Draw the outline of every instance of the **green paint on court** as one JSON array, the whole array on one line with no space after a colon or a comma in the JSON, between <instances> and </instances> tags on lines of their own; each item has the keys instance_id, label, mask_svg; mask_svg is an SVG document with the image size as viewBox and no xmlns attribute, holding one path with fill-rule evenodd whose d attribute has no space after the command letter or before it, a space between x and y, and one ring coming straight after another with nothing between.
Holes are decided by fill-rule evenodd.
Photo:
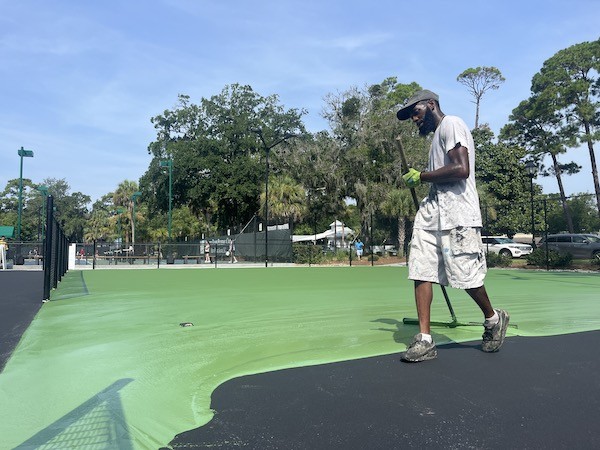
<instances>
[{"instance_id":1,"label":"green paint on court","mask_svg":"<svg viewBox=\"0 0 600 450\"><path fill-rule=\"evenodd\" d=\"M234 377L280 369L402 352L417 331L415 326L402 325L402 317L415 317L412 283L406 280L405 267L349 267L341 268L283 268L255 269L105 270L70 272L32 323L0 377L0 433L3 448L83 448L156 449L167 444L175 434L207 423L211 418L210 395L218 385ZM486 284L494 305L508 310L519 329L509 328L508 335L538 336L600 330L599 274L491 270ZM436 328L433 335L438 344L479 340L483 329L479 327ZM482 320L476 305L461 291L448 289L456 314L461 322ZM450 319L440 291L436 289L432 320ZM193 322L193 327L179 327L180 322Z\"/></svg>"}]
</instances>

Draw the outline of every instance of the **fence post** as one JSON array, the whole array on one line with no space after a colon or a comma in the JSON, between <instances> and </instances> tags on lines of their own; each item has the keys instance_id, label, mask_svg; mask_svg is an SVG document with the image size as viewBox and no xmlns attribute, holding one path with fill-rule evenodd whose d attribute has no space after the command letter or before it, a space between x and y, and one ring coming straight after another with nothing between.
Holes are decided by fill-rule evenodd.
<instances>
[{"instance_id":1,"label":"fence post","mask_svg":"<svg viewBox=\"0 0 600 450\"><path fill-rule=\"evenodd\" d=\"M371 211L370 216L370 234L371 254L371 266L375 265L374 264L374 254L373 235L373 214Z\"/></svg>"},{"instance_id":2,"label":"fence post","mask_svg":"<svg viewBox=\"0 0 600 450\"><path fill-rule=\"evenodd\" d=\"M547 216L547 203L546 198L543 199L544 213L544 240L546 244L545 246L546 266L546 270L549 271L549 252L547 240L548 235Z\"/></svg>"},{"instance_id":3,"label":"fence post","mask_svg":"<svg viewBox=\"0 0 600 450\"><path fill-rule=\"evenodd\" d=\"M43 262L44 274L44 284L43 301L48 301L50 296L51 266L52 249L53 213L52 215L53 207L53 196L48 194L46 201L46 232L44 244Z\"/></svg>"},{"instance_id":4,"label":"fence post","mask_svg":"<svg viewBox=\"0 0 600 450\"><path fill-rule=\"evenodd\" d=\"M161 244L159 241L158 246L157 263L157 268L160 268L160 262L162 250L161 248Z\"/></svg>"}]
</instances>

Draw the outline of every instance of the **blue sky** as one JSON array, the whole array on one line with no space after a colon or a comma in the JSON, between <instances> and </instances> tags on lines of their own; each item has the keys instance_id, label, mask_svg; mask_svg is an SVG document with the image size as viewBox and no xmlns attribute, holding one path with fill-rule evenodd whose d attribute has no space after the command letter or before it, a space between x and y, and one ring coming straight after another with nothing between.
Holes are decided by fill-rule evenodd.
<instances>
[{"instance_id":1,"label":"blue sky","mask_svg":"<svg viewBox=\"0 0 600 450\"><path fill-rule=\"evenodd\" d=\"M19 147L35 151L35 157L24 159L24 177L39 183L46 177L65 178L72 188L96 199L115 189L122 180L138 180L150 162L146 147L156 137L150 118L174 106L180 93L189 95L194 103L219 93L226 84L247 84L263 96L278 94L285 108L306 108L305 124L313 132L328 128L321 116L325 95L380 82L391 75L403 83L415 82L438 93L443 112L461 116L473 127L475 108L465 87L456 82L456 76L469 67L496 66L507 80L499 90L485 94L479 117L497 134L514 107L529 96L531 79L549 57L572 44L599 39L600 2L596 0L467 1L337 0L274 1L210 0L94 0L0 0L0 189L19 174ZM566 193L594 192L588 153L586 149L573 149L562 161L574 160L585 167L580 174L565 178ZM555 180L539 180L547 193L558 192Z\"/></svg>"}]
</instances>

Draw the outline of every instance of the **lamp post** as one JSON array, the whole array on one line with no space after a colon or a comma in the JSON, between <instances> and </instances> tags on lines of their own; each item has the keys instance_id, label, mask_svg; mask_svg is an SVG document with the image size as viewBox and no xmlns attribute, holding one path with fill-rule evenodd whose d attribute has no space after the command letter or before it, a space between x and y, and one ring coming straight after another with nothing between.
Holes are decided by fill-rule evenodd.
<instances>
[{"instance_id":1,"label":"lamp post","mask_svg":"<svg viewBox=\"0 0 600 450\"><path fill-rule=\"evenodd\" d=\"M48 194L48 187L43 185L39 185L36 189L40 192L41 196L40 217L39 224L38 241L43 241L44 237L44 230L43 221L45 205L45 199Z\"/></svg>"},{"instance_id":2,"label":"lamp post","mask_svg":"<svg viewBox=\"0 0 600 450\"><path fill-rule=\"evenodd\" d=\"M535 238L535 230L534 207L534 199L533 180L537 173L537 167L534 161L530 160L526 162L525 166L528 176L530 179L530 191L531 213L531 219L532 245L533 249L537 248L536 247Z\"/></svg>"},{"instance_id":3,"label":"lamp post","mask_svg":"<svg viewBox=\"0 0 600 450\"><path fill-rule=\"evenodd\" d=\"M142 195L143 194L139 191L135 192L134 192L131 198L133 203L132 208L132 244L135 244L135 213L136 199Z\"/></svg>"},{"instance_id":4,"label":"lamp post","mask_svg":"<svg viewBox=\"0 0 600 450\"><path fill-rule=\"evenodd\" d=\"M16 240L19 241L21 240L21 229L22 207L23 179L23 157L34 157L34 152L30 150L26 150L22 147L18 150L18 154L20 157L20 173L19 182L18 205L18 210L17 227Z\"/></svg>"},{"instance_id":5,"label":"lamp post","mask_svg":"<svg viewBox=\"0 0 600 450\"><path fill-rule=\"evenodd\" d=\"M121 207L117 207L116 210L110 212L113 214L117 216L117 232L119 244L119 246L122 246L122 238L121 219L121 215L125 210L125 209Z\"/></svg>"},{"instance_id":6,"label":"lamp post","mask_svg":"<svg viewBox=\"0 0 600 450\"><path fill-rule=\"evenodd\" d=\"M169 241L171 240L172 220L172 172L173 162L170 158L169 160L160 161L160 167L168 167L169 175L169 193L168 226L168 237Z\"/></svg>"},{"instance_id":7,"label":"lamp post","mask_svg":"<svg viewBox=\"0 0 600 450\"><path fill-rule=\"evenodd\" d=\"M269 145L265 141L261 128L252 128L251 131L257 133L264 147L266 155L265 180L265 267L268 267L268 189L269 167L269 154L271 149L290 138L296 137L297 135L291 133L287 133L282 137L273 143Z\"/></svg>"},{"instance_id":8,"label":"lamp post","mask_svg":"<svg viewBox=\"0 0 600 450\"><path fill-rule=\"evenodd\" d=\"M319 187L321 188L309 189L307 190L308 198L308 211L311 212L312 210L312 217L314 237L313 242L313 247L311 247L308 256L308 266L310 266L312 262L313 252L317 245L317 215L314 210L313 205L313 198L314 194L311 192L321 192L321 196L325 191L326 187Z\"/></svg>"}]
</instances>

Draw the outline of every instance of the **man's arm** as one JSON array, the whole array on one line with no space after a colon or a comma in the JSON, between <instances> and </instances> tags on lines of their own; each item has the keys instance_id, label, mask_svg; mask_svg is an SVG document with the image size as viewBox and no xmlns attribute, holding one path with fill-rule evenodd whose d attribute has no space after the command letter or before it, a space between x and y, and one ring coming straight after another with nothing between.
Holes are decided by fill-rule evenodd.
<instances>
[{"instance_id":1,"label":"man's arm","mask_svg":"<svg viewBox=\"0 0 600 450\"><path fill-rule=\"evenodd\" d=\"M421 172L421 176L420 178L422 182L440 183L451 182L467 179L470 174L470 170L468 152L467 148L458 143L456 147L449 151L447 154L451 162L440 168L430 172Z\"/></svg>"}]
</instances>

